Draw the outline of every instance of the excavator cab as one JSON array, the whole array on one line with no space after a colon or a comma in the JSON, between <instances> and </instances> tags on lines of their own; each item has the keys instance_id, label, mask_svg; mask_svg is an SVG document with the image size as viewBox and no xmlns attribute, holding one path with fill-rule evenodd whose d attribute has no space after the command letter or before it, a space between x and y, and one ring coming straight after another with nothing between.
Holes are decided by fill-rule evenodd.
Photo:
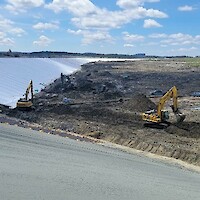
<instances>
[{"instance_id":1,"label":"excavator cab","mask_svg":"<svg viewBox=\"0 0 200 200\"><path fill-rule=\"evenodd\" d=\"M161 113L162 117L161 117L163 121L167 121L169 118L169 112L165 110L162 110Z\"/></svg>"},{"instance_id":2,"label":"excavator cab","mask_svg":"<svg viewBox=\"0 0 200 200\"><path fill-rule=\"evenodd\" d=\"M33 84L32 80L31 80L26 90L25 97L26 98L21 98L17 101L16 108L20 110L24 110L28 111L26 110L31 110L33 105ZM29 100L29 92L31 92L31 97Z\"/></svg>"}]
</instances>

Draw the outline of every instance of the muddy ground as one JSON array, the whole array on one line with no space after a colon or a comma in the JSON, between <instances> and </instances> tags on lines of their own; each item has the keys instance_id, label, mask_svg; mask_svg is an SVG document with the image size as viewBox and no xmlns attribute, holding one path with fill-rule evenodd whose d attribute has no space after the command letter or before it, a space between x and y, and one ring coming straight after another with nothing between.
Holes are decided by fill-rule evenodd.
<instances>
[{"instance_id":1,"label":"muddy ground","mask_svg":"<svg viewBox=\"0 0 200 200\"><path fill-rule=\"evenodd\" d=\"M167 59L163 60L146 60L111 62L102 62L90 63L83 65L81 70L69 76L63 75L36 95L34 101L35 110L27 112L19 111L16 109L7 111L8 116L15 117L39 124L50 129L59 129L105 140L137 149L150 152L161 155L178 159L200 166L200 97L193 97L189 94L196 91L200 91L200 67L193 66L183 60L173 59ZM181 124L177 124L170 107L171 101L166 102L165 108L170 111L170 126L164 129L149 128L145 127L141 117L141 113L152 109L156 109L160 97L153 97L149 96L152 90L159 89L165 92L175 85L178 89L179 96L178 100L180 110L186 115L186 119Z\"/></svg>"}]
</instances>

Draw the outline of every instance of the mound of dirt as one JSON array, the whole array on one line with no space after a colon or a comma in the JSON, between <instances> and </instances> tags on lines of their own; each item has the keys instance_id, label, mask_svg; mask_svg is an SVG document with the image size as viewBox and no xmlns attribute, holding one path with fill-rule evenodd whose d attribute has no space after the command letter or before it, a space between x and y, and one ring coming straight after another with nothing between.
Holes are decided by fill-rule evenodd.
<instances>
[{"instance_id":1,"label":"mound of dirt","mask_svg":"<svg viewBox=\"0 0 200 200\"><path fill-rule=\"evenodd\" d=\"M148 110L156 109L156 107L155 103L154 103L148 98L143 94L137 94L135 95L131 98L129 100L125 101L122 107L124 109L131 111L144 112Z\"/></svg>"}]
</instances>

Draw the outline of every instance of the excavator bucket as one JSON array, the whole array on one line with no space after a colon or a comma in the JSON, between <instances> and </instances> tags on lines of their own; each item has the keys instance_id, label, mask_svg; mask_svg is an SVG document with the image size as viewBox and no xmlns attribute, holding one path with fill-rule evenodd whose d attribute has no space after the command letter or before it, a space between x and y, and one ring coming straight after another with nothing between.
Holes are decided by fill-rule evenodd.
<instances>
[{"instance_id":1,"label":"excavator bucket","mask_svg":"<svg viewBox=\"0 0 200 200\"><path fill-rule=\"evenodd\" d=\"M176 112L175 114L177 121L177 123L179 123L183 122L186 116L185 114L184 116L184 114L180 112Z\"/></svg>"}]
</instances>

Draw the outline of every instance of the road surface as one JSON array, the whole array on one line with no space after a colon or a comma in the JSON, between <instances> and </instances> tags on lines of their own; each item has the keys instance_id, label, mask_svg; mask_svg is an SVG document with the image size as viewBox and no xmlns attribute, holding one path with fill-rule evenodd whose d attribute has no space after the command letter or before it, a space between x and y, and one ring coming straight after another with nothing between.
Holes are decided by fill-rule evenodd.
<instances>
[{"instance_id":1,"label":"road surface","mask_svg":"<svg viewBox=\"0 0 200 200\"><path fill-rule=\"evenodd\" d=\"M8 125L4 124L0 124L0 200L9 200L13 199L18 200L94 200L163 200L186 200L190 199L195 200L200 200L200 174L185 169L181 169L177 166L168 164L152 159L133 154L129 154L116 149L101 146L96 144L77 141L31 130Z\"/></svg>"}]
</instances>

